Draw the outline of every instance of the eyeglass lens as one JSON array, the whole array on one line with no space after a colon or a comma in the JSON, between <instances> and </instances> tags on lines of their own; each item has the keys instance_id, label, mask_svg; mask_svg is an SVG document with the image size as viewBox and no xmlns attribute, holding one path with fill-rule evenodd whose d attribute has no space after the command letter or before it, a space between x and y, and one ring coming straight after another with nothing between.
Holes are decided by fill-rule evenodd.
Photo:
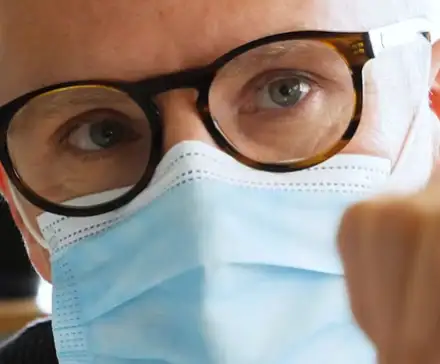
<instances>
[{"instance_id":1,"label":"eyeglass lens","mask_svg":"<svg viewBox=\"0 0 440 364\"><path fill-rule=\"evenodd\" d=\"M347 129L355 111L356 99L350 69L345 60L331 44L317 40L291 40L271 43L250 50L236 57L219 70L211 86L209 94L209 109L217 128L231 145L243 155L259 163L280 164L305 160L326 152L337 144ZM8 150L15 168L23 182L38 195L55 204L72 207L88 207L113 200L123 195L141 180L148 166L152 145L152 132L148 118L142 108L126 93L111 87L100 85L84 85L60 89L40 95L31 100L14 116L7 133Z\"/></svg>"}]
</instances>

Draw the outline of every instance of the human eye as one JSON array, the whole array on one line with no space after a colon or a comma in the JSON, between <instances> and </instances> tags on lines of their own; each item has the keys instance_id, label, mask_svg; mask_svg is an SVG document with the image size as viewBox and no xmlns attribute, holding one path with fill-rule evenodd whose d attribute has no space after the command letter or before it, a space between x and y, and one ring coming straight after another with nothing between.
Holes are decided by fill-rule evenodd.
<instances>
[{"instance_id":1,"label":"human eye","mask_svg":"<svg viewBox=\"0 0 440 364\"><path fill-rule=\"evenodd\" d=\"M280 74L279 72L266 74L255 79L249 82L248 86L244 87L243 102L240 108L240 112L249 113L264 111L269 111L275 109L292 109L300 107L302 102L315 91L319 90L316 82L312 81L311 77L299 74L294 71L285 71Z\"/></svg>"},{"instance_id":2,"label":"human eye","mask_svg":"<svg viewBox=\"0 0 440 364\"><path fill-rule=\"evenodd\" d=\"M118 111L109 109L101 109L89 111L80 115L67 122L60 141L69 148L77 152L90 153L109 150L124 146L141 138L141 134L137 131L133 120L128 116Z\"/></svg>"},{"instance_id":3,"label":"human eye","mask_svg":"<svg viewBox=\"0 0 440 364\"><path fill-rule=\"evenodd\" d=\"M150 122L143 108L126 93L101 85L66 88L34 98L13 117L8 135L8 150L15 167L23 180L39 195L50 201L64 203L76 198L106 191L116 190L136 185L145 174L149 164L153 143L153 135Z\"/></svg>"},{"instance_id":4,"label":"human eye","mask_svg":"<svg viewBox=\"0 0 440 364\"><path fill-rule=\"evenodd\" d=\"M338 52L323 41L296 39L266 44L240 54L227 63L216 76L210 91L210 112L217 126L230 144L243 155L253 160L268 163L282 163L312 158L326 152L339 143L353 118L357 103L357 96L353 81L352 72L345 60Z\"/></svg>"},{"instance_id":5,"label":"human eye","mask_svg":"<svg viewBox=\"0 0 440 364\"><path fill-rule=\"evenodd\" d=\"M311 84L306 80L293 75L290 77L286 77L275 79L264 85L259 94L259 102L262 108L288 108L296 106L302 99L308 95L312 88Z\"/></svg>"}]
</instances>

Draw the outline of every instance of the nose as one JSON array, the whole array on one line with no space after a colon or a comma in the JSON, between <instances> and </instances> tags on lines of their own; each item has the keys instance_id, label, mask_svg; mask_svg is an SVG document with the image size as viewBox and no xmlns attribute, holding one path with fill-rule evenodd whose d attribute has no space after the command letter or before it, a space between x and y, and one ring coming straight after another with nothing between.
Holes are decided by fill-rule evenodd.
<instances>
[{"instance_id":1,"label":"nose","mask_svg":"<svg viewBox=\"0 0 440 364\"><path fill-rule=\"evenodd\" d=\"M163 127L163 153L165 154L176 145L184 141L199 141L215 147L216 145L214 141L206 129L201 119L196 106L197 94L197 90L175 90L161 94L156 97L155 101L160 111Z\"/></svg>"}]
</instances>

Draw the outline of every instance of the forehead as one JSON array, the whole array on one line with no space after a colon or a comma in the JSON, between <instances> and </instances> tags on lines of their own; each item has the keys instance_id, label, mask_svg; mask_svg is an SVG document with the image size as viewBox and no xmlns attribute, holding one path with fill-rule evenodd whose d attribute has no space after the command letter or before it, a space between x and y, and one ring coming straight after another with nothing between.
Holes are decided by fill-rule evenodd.
<instances>
[{"instance_id":1,"label":"forehead","mask_svg":"<svg viewBox=\"0 0 440 364\"><path fill-rule=\"evenodd\" d=\"M218 1L200 0L89 0L62 1L58 0L29 0L11 1L1 0L0 8L2 52L0 62L0 73L4 86L0 91L0 103L19 94L48 84L79 79L135 79L201 65L207 63L236 46L265 35L300 29L347 30L363 30L393 21L401 5L401 0L225 0Z\"/></svg>"}]
</instances>

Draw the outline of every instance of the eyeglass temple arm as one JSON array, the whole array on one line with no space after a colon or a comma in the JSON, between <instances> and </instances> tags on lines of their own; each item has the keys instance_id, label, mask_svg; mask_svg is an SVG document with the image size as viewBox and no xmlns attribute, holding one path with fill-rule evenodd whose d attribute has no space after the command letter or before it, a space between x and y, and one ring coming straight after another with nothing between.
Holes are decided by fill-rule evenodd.
<instances>
[{"instance_id":1,"label":"eyeglass temple arm","mask_svg":"<svg viewBox=\"0 0 440 364\"><path fill-rule=\"evenodd\" d=\"M420 34L424 32L429 32L431 35L431 39L432 43L440 39L440 27L435 27L429 20L422 18L417 18L375 29L368 32L374 55L376 57L385 50L389 48L401 45L421 39L420 38Z\"/></svg>"}]
</instances>

